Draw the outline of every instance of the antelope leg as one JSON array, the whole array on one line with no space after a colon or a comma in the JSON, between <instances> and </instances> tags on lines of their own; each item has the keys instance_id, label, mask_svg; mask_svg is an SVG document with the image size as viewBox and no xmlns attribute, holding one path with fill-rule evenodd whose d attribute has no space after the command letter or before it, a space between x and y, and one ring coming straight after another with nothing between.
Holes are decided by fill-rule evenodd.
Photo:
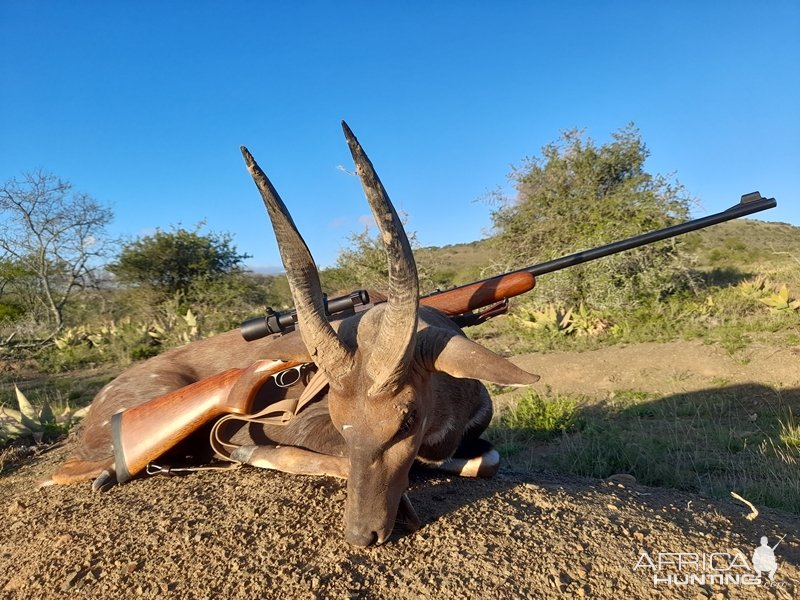
<instances>
[{"instance_id":1,"label":"antelope leg","mask_svg":"<svg viewBox=\"0 0 800 600\"><path fill-rule=\"evenodd\" d=\"M493 447L479 456L472 458L451 458L433 468L464 477L484 477L488 478L495 475L499 467L500 455Z\"/></svg>"},{"instance_id":2,"label":"antelope leg","mask_svg":"<svg viewBox=\"0 0 800 600\"><path fill-rule=\"evenodd\" d=\"M346 479L349 471L349 460L345 457L333 456L321 454L293 446L251 446L238 447L231 455L232 459L260 468L275 470L287 473L309 475L325 475Z\"/></svg>"}]
</instances>

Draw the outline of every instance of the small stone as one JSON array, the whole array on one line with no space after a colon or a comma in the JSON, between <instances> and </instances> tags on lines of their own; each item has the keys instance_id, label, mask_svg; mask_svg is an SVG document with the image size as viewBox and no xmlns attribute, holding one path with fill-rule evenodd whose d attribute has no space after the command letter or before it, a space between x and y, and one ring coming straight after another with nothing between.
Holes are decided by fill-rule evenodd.
<instances>
[{"instance_id":1,"label":"small stone","mask_svg":"<svg viewBox=\"0 0 800 600\"><path fill-rule=\"evenodd\" d=\"M67 592L77 581L80 575L80 570L75 570L69 573L68 573L61 585L61 591Z\"/></svg>"},{"instance_id":2,"label":"small stone","mask_svg":"<svg viewBox=\"0 0 800 600\"><path fill-rule=\"evenodd\" d=\"M625 473L618 473L610 476L604 481L614 484L622 484L622 486L636 483L635 477L629 474Z\"/></svg>"},{"instance_id":3,"label":"small stone","mask_svg":"<svg viewBox=\"0 0 800 600\"><path fill-rule=\"evenodd\" d=\"M612 504L607 504L607 508L610 510L614 511L618 511L619 509L616 505Z\"/></svg>"},{"instance_id":4,"label":"small stone","mask_svg":"<svg viewBox=\"0 0 800 600\"><path fill-rule=\"evenodd\" d=\"M17 514L24 511L26 509L26 505L19 500L13 500L8 506L7 510L8 514Z\"/></svg>"},{"instance_id":5,"label":"small stone","mask_svg":"<svg viewBox=\"0 0 800 600\"><path fill-rule=\"evenodd\" d=\"M25 586L25 579L21 575L17 574L10 579L5 585L2 591L17 591Z\"/></svg>"}]
</instances>

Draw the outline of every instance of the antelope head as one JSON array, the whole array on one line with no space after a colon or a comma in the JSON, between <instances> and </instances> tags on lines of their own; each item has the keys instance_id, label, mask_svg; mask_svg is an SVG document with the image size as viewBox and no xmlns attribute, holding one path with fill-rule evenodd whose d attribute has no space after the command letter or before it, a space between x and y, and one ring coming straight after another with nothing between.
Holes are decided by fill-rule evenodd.
<instances>
[{"instance_id":1,"label":"antelope head","mask_svg":"<svg viewBox=\"0 0 800 600\"><path fill-rule=\"evenodd\" d=\"M341 123L360 178L387 253L389 269L388 301L341 323L337 333L326 319L319 276L313 258L279 195L246 148L242 147L243 155L263 199L272 222L297 313L299 331L311 357L329 381L328 405L332 422L344 439L350 463L345 511L345 540L360 546L383 543L391 534L400 503L408 486L408 474L428 430L434 424L436 399L432 397L430 377L436 371L459 377L482 379L510 385L527 385L539 379L452 330L430 326L419 320L418 279L412 251L398 215L365 152L345 122Z\"/></svg>"}]
</instances>

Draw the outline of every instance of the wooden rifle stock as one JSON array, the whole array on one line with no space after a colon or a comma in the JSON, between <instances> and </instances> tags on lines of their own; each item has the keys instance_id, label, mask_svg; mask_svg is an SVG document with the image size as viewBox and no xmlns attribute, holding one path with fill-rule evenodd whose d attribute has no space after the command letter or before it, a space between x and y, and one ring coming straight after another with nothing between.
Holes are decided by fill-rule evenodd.
<instances>
[{"instance_id":1,"label":"wooden rifle stock","mask_svg":"<svg viewBox=\"0 0 800 600\"><path fill-rule=\"evenodd\" d=\"M498 303L531 290L535 285L535 276L527 271L518 271L493 277L477 282L456 287L448 290L435 292L420 298L420 303L437 309L451 316L457 316Z\"/></svg>"},{"instance_id":2,"label":"wooden rifle stock","mask_svg":"<svg viewBox=\"0 0 800 600\"><path fill-rule=\"evenodd\" d=\"M272 360L260 360L245 369L234 368L170 392L113 416L111 421L117 480L121 483L127 481L144 470L148 464L168 451L189 435L214 419L226 414L248 414L259 388L273 375L303 363Z\"/></svg>"}]
</instances>

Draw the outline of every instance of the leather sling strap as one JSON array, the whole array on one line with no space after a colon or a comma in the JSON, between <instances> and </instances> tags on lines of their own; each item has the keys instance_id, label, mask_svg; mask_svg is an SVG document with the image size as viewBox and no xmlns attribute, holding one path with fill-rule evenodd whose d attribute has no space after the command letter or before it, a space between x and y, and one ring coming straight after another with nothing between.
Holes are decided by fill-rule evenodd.
<instances>
[{"instance_id":1,"label":"leather sling strap","mask_svg":"<svg viewBox=\"0 0 800 600\"><path fill-rule=\"evenodd\" d=\"M321 394L328 386L328 382L321 370L317 371L311 378L302 393L296 398L287 398L270 404L259 412L249 415L240 415L230 414L220 418L213 427L210 434L210 444L217 458L239 464L235 459L230 458L230 454L241 446L225 439L223 433L225 425L232 422L240 423L253 423L265 425L284 425L303 410L307 405L319 398Z\"/></svg>"}]
</instances>

